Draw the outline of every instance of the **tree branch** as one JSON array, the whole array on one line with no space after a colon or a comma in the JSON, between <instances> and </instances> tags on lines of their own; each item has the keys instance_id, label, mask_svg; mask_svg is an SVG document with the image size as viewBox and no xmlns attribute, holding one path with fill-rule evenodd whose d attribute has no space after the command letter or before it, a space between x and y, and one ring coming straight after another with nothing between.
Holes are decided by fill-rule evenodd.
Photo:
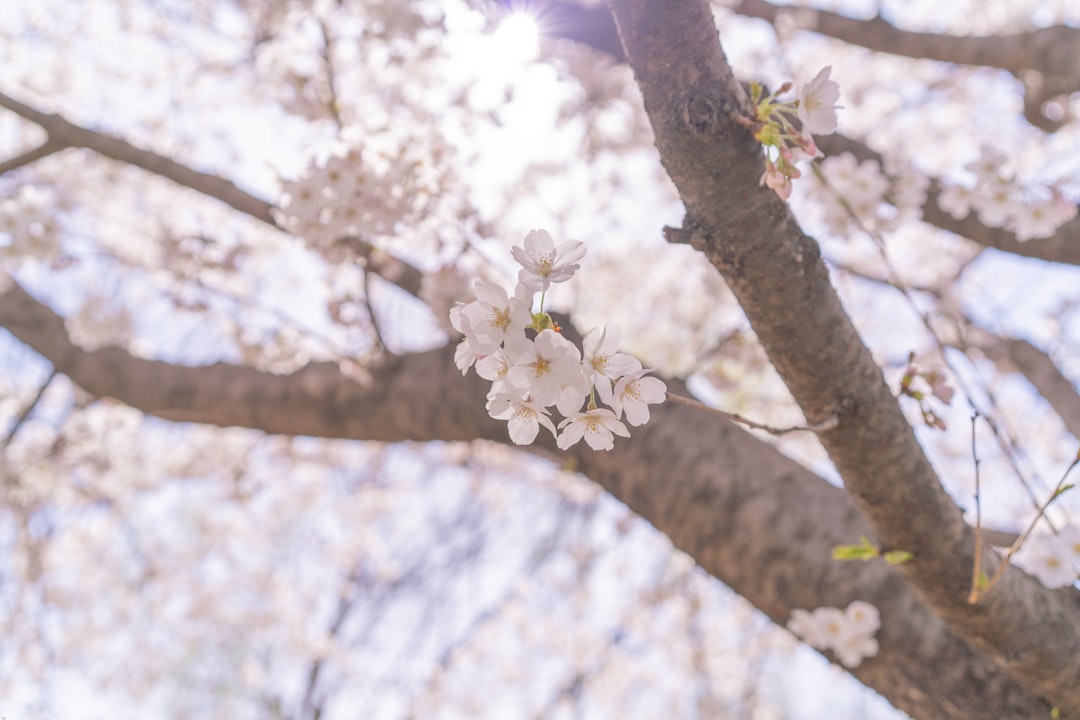
<instances>
[{"instance_id":1,"label":"tree branch","mask_svg":"<svg viewBox=\"0 0 1080 720\"><path fill-rule=\"evenodd\" d=\"M1080 665L1060 660L1080 656L1080 620L1073 591L1052 592L1013 567L984 602L972 607L966 601L975 548L974 533L942 487L877 366L835 295L817 243L802 232L785 204L758 182L764 168L760 146L731 115L748 113L746 96L723 56L707 0L612 0L612 8L627 55L643 95L661 157L685 204L688 224L703 241L703 252L726 280L771 360L811 424L839 414L839 427L818 434L856 504L868 519L882 545L911 551L915 557L900 568L922 598L957 632L1011 672L1020 683L1054 702L1066 715L1080 715ZM992 571L999 559L988 553L982 563Z\"/></svg>"},{"instance_id":2,"label":"tree branch","mask_svg":"<svg viewBox=\"0 0 1080 720\"><path fill-rule=\"evenodd\" d=\"M988 227L980 222L974 212L959 221L941 209L936 201L943 188L933 179L923 209L923 221L985 246L1022 256L1053 262L1080 265L1080 216L1062 226L1052 237L1021 242L1010 232L1004 229ZM598 8L587 8L562 0L550 0L539 8L540 16L555 15L561 22L543 26L547 33L574 40L611 55L620 62L627 60L620 46L617 53L610 49L617 38L608 34L616 32L614 22L606 23L595 17ZM815 138L815 142L826 155L836 155L851 151L859 160L874 159L882 161L881 155L857 140L834 134ZM734 11L774 21L778 12L793 12L793 8L776 8L760 0L753 0L736 7ZM800 6L796 11L834 16L844 22L857 24L866 22ZM580 18L584 26L572 31L574 18ZM991 43L999 39L992 38L971 38L984 43ZM949 36L930 36L950 41L960 39ZM1079 34L1080 30L1068 29ZM763 10L766 5L771 11Z\"/></svg>"},{"instance_id":3,"label":"tree branch","mask_svg":"<svg viewBox=\"0 0 1080 720\"><path fill-rule=\"evenodd\" d=\"M654 406L653 420L610 453L593 452L581 446L557 456L593 479L672 539L699 564L782 625L795 607L843 606L857 598L872 602L882 610L881 653L855 670L854 675L911 714L950 720L976 715L1006 720L1046 716L1050 707L954 636L927 610L893 569L883 563L839 563L831 560L831 548L871 533L847 495L728 421L677 405ZM69 341L61 318L16 286L0 296L0 325L51 361L57 369L91 394L113 397L147 413L174 420L249 427L273 433L384 441L485 440L507 443L506 424L490 419L483 405L487 384L472 373L463 378L453 365L453 347L397 358L371 371L370 382L354 382L329 363L311 365L285 377L222 363L205 367L182 367L136 358L115 347L86 352ZM533 451L547 457L555 454L553 439L545 434ZM678 382L668 380L671 389L685 391Z\"/></svg>"},{"instance_id":4,"label":"tree branch","mask_svg":"<svg viewBox=\"0 0 1080 720\"><path fill-rule=\"evenodd\" d=\"M879 16L865 20L804 6L794 8L776 6L764 0L741 0L731 9L738 14L763 19L773 24L783 14L795 18L801 29L818 33L875 51L914 58L1004 69L1018 77L1025 84L1025 116L1030 123L1049 133L1058 129L1065 123L1048 117L1042 112L1042 104L1054 97L1080 90L1080 30L1062 25L1005 35L979 37L910 32L895 27Z\"/></svg>"},{"instance_id":5,"label":"tree branch","mask_svg":"<svg viewBox=\"0 0 1080 720\"><path fill-rule=\"evenodd\" d=\"M136 147L120 138L74 124L59 115L44 113L0 92L0 105L43 128L49 137L38 153L50 148L48 154L64 147L75 147L89 149L105 157L134 166L215 199L243 213L275 228L281 229L273 216L271 203L248 193L227 179L208 173L197 171L162 155ZM422 278L420 271L358 238L350 238L350 245L366 262L369 269L413 295L418 295Z\"/></svg>"},{"instance_id":6,"label":"tree branch","mask_svg":"<svg viewBox=\"0 0 1080 720\"><path fill-rule=\"evenodd\" d=\"M1013 370L1020 372L1052 407L1062 420L1068 431L1080 439L1080 397L1073 383L1063 375L1052 359L1044 352L1025 340L998 336L987 332L969 332L967 339L968 346L980 349L1005 372Z\"/></svg>"}]
</instances>

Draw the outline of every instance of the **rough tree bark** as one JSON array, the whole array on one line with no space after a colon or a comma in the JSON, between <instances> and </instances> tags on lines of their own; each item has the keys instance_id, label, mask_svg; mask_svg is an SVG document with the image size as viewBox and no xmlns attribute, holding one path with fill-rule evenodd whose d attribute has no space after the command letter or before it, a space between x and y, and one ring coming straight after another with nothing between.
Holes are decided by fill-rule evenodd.
<instances>
[{"instance_id":1,"label":"rough tree bark","mask_svg":"<svg viewBox=\"0 0 1080 720\"><path fill-rule=\"evenodd\" d=\"M635 431L635 442L619 444L612 453L595 453L581 447L557 455L549 437L533 451L573 465L660 530L704 568L779 623L786 622L792 609L845 605L855 598L875 603L883 614L879 655L856 668L853 675L914 717L952 719L987 717L1020 719L1045 716L1051 707L950 632L915 595L895 570L881 563L837 563L831 559L831 548L873 534L847 495L732 423L680 405L654 407L654 420ZM149 414L172 420L255 428L269 433L380 441L485 440L508 443L505 424L491 419L484 409L485 383L473 374L463 378L453 365L454 346L394 359L360 381L342 374L335 364L319 363L284 377L224 363L203 367L182 367L135 357L117 347L86 351L69 341L62 318L16 285L0 296L0 324L91 394L118 399ZM674 391L683 390L675 380L667 380Z\"/></svg>"},{"instance_id":2,"label":"rough tree bark","mask_svg":"<svg viewBox=\"0 0 1080 720\"><path fill-rule=\"evenodd\" d=\"M1067 714L1080 714L1080 663L1062 660L1080 658L1080 615L1074 590L1050 591L1011 567L996 588L977 605L967 603L975 550L975 535L941 485L872 358L833 291L817 243L803 233L783 202L757 182L764 170L760 147L733 115L749 115L748 100L721 51L710 7L705 0L614 0L611 4L625 51L641 89L663 163L687 207L683 235L709 258L733 291L772 362L812 424L837 415L839 426L818 434L853 499L885 546L911 551L915 557L900 570L922 598L951 628L1009 671L1023 685L1049 699ZM996 557L986 553L982 567L995 568Z\"/></svg>"}]
</instances>

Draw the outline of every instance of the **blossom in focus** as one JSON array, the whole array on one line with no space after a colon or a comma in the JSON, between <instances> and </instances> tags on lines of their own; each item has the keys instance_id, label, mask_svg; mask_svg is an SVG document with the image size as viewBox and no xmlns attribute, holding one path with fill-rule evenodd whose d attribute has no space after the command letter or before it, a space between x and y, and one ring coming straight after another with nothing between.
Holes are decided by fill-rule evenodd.
<instances>
[{"instance_id":1,"label":"blossom in focus","mask_svg":"<svg viewBox=\"0 0 1080 720\"><path fill-rule=\"evenodd\" d=\"M808 83L801 88L798 94L798 115L805 131L814 134L829 134L836 131L838 122L836 110L836 103L839 98L839 85L834 81L830 80L831 66L826 66Z\"/></svg>"},{"instance_id":2,"label":"blossom in focus","mask_svg":"<svg viewBox=\"0 0 1080 720\"><path fill-rule=\"evenodd\" d=\"M559 427L562 431L557 440L558 448L566 450L583 438L592 450L611 450L614 445L614 435L629 437L629 431L613 412L605 408L597 408L576 414L576 415L561 422Z\"/></svg>"},{"instance_id":3,"label":"blossom in focus","mask_svg":"<svg viewBox=\"0 0 1080 720\"><path fill-rule=\"evenodd\" d=\"M562 385L580 386L586 381L580 363L580 352L575 345L553 330L544 330L533 340L506 347L513 365L505 376L509 384L527 389L534 399L543 406L556 403Z\"/></svg>"},{"instance_id":4,"label":"blossom in focus","mask_svg":"<svg viewBox=\"0 0 1080 720\"><path fill-rule=\"evenodd\" d=\"M544 230L532 230L526 237L522 246L513 246L512 251L513 256L522 266L519 275L519 282L527 288L534 291L546 291L551 284L567 281L580 266L576 263L583 258L585 251L583 243L576 241L567 241L556 246L549 233Z\"/></svg>"},{"instance_id":5,"label":"blossom in focus","mask_svg":"<svg viewBox=\"0 0 1080 720\"><path fill-rule=\"evenodd\" d=\"M610 405L612 401L612 383L622 377L642 369L641 363L634 357L617 351L619 346L619 334L617 330L609 330L606 326L590 329L583 339L583 367L586 376L596 388L602 401Z\"/></svg>"},{"instance_id":6,"label":"blossom in focus","mask_svg":"<svg viewBox=\"0 0 1080 720\"><path fill-rule=\"evenodd\" d=\"M526 400L509 393L498 393L488 402L488 412L493 418L507 420L510 437L513 442L521 445L530 444L537 438L541 424L555 436L557 432L546 409L533 400Z\"/></svg>"},{"instance_id":7,"label":"blossom in focus","mask_svg":"<svg viewBox=\"0 0 1080 720\"><path fill-rule=\"evenodd\" d=\"M662 403L666 398L666 384L657 378L644 376L652 369L642 369L620 379L616 382L613 392L612 405L615 411L616 417L620 417L625 411L627 422L634 426L639 426L648 422L650 414L648 404Z\"/></svg>"},{"instance_id":8,"label":"blossom in focus","mask_svg":"<svg viewBox=\"0 0 1080 720\"><path fill-rule=\"evenodd\" d=\"M476 301L465 306L461 312L469 318L474 332L484 339L497 343L505 342L512 338L523 336L524 329L530 322L531 291L520 285L516 288L513 297L509 297L505 289L496 284L480 280L475 287Z\"/></svg>"}]
</instances>

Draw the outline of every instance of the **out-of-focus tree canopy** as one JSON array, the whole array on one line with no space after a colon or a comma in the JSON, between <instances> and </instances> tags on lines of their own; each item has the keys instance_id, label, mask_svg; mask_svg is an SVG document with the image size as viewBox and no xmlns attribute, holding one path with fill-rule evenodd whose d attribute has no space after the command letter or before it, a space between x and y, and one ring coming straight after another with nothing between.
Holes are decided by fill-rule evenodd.
<instances>
[{"instance_id":1,"label":"out-of-focus tree canopy","mask_svg":"<svg viewBox=\"0 0 1080 720\"><path fill-rule=\"evenodd\" d=\"M1080 718L1080 502L1070 486L1080 432L1080 28L1075 2L797 2L674 0L438 0L13 0L0 9L0 711L8 718L158 717L285 718L1018 718ZM519 271L510 250L536 228L587 250L571 280L550 286L542 300L571 344L603 326L677 398L649 406L649 420L599 452L580 442L564 450L544 427L534 444L516 445L476 372L461 373L461 307L481 280L512 290ZM840 90L837 133L816 135L817 159L763 151L762 96L790 103L827 66ZM767 169L791 161L791 195L773 191Z\"/></svg>"}]
</instances>

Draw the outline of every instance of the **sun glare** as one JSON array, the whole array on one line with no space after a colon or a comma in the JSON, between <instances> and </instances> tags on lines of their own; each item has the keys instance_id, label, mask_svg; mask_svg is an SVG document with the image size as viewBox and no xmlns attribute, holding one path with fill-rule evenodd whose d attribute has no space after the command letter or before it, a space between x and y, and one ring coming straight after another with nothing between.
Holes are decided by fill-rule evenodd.
<instances>
[{"instance_id":1,"label":"sun glare","mask_svg":"<svg viewBox=\"0 0 1080 720\"><path fill-rule=\"evenodd\" d=\"M538 53L539 29L535 18L523 11L515 11L507 16L500 24L495 32L495 38L498 45L500 55L510 58L526 61L534 59Z\"/></svg>"}]
</instances>

